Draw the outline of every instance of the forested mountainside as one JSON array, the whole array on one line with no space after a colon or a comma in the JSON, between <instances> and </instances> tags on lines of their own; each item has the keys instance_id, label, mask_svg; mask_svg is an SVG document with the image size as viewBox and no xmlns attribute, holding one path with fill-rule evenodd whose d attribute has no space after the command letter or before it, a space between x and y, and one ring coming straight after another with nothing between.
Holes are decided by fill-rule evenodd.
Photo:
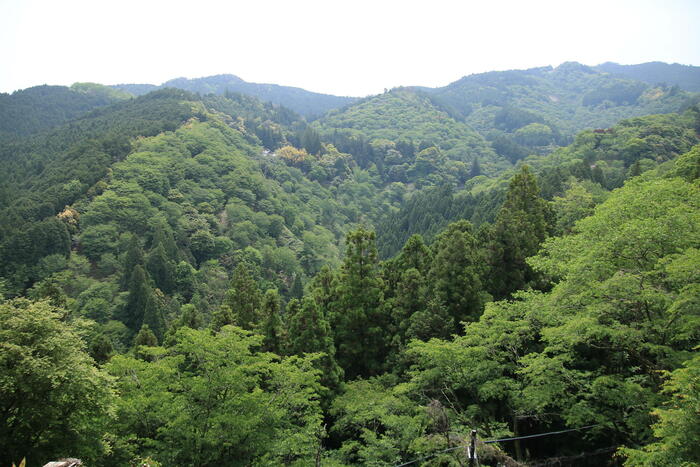
<instances>
[{"instance_id":1,"label":"forested mountainside","mask_svg":"<svg viewBox=\"0 0 700 467\"><path fill-rule=\"evenodd\" d=\"M687 94L662 90L663 114L641 116L642 102L596 108L634 108L630 118L569 135L561 127L554 143L518 145L524 151L505 155L496 143L513 144L520 128L483 131L434 91L402 88L361 100L311 123L292 109L232 91L203 95L170 88L82 111L69 120L49 108L42 129L0 138L0 414L0 463L10 465L26 456L31 466L61 457L79 457L90 465L150 465L464 465L470 430L477 430L480 465L697 465L700 311L700 108L685 105ZM569 65L545 73L583 75L608 76ZM521 112L503 106L499 111L518 121ZM545 119L524 125L558 125Z\"/></svg>"},{"instance_id":2,"label":"forested mountainside","mask_svg":"<svg viewBox=\"0 0 700 467\"><path fill-rule=\"evenodd\" d=\"M688 65L682 65L677 63L671 64L660 62L653 62L631 65L622 65L612 62L606 62L595 67L596 69L604 72L622 76L651 84L659 84L664 83L671 86L677 86L684 90L694 92L700 92L700 67Z\"/></svg>"},{"instance_id":3,"label":"forested mountainside","mask_svg":"<svg viewBox=\"0 0 700 467\"><path fill-rule=\"evenodd\" d=\"M553 201L572 188L571 180L575 179L586 186L587 196L601 200L606 192L621 187L626 180L686 152L700 141L697 134L697 113L693 110L678 114L653 115L625 120L606 130L588 130L578 134L571 145L559 148L544 156L530 155L522 161L532 167L540 181L541 195L548 201ZM479 176L469 180L462 189L456 189L451 185L444 185L412 195L399 209L377 224L379 250L383 258L395 254L412 234L420 234L430 240L450 222L460 219L467 219L477 226L485 222L493 222L507 189L507 181L513 174L513 169L509 169L498 177L490 178Z\"/></svg>"},{"instance_id":4,"label":"forested mountainside","mask_svg":"<svg viewBox=\"0 0 700 467\"><path fill-rule=\"evenodd\" d=\"M158 86L146 84L128 84L112 85L113 88L122 90L138 96L160 88L176 88L204 95L213 94L238 93L256 97L262 100L286 107L306 117L317 117L332 109L341 107L353 102L355 98L317 93L294 87L269 84L247 82L234 75L227 74L193 79L181 78L170 80Z\"/></svg>"},{"instance_id":5,"label":"forested mountainside","mask_svg":"<svg viewBox=\"0 0 700 467\"><path fill-rule=\"evenodd\" d=\"M11 94L0 93L0 138L7 139L17 135L27 135L45 130L78 117L97 107L104 106L130 97L130 95L107 87L91 83L77 83L70 87L56 86L39 86L17 91Z\"/></svg>"},{"instance_id":6,"label":"forested mountainside","mask_svg":"<svg viewBox=\"0 0 700 467\"><path fill-rule=\"evenodd\" d=\"M623 118L656 113L665 113L677 111L689 100L689 94L671 85L652 85L639 81L617 77L574 62L567 62L555 68L548 67L478 74L465 77L445 87L428 90L443 104L450 107L468 123L481 132L496 130L509 134L517 143L529 142L544 145L556 142L558 137L568 137L585 128L607 128Z\"/></svg>"},{"instance_id":7,"label":"forested mountainside","mask_svg":"<svg viewBox=\"0 0 700 467\"><path fill-rule=\"evenodd\" d=\"M371 96L341 109L331 111L313 124L323 135L339 147L347 147L338 141L359 133L370 139L385 139L418 143L424 146L437 145L451 159L467 162L477 159L484 174L493 175L507 165L532 154L547 154L557 147L568 144L576 133L585 129L606 129L624 118L681 111L696 102L697 96L672 86L656 85L614 76L577 63L565 63L556 68L550 67L479 74L465 77L443 88L398 88L376 96Z\"/></svg>"}]
</instances>

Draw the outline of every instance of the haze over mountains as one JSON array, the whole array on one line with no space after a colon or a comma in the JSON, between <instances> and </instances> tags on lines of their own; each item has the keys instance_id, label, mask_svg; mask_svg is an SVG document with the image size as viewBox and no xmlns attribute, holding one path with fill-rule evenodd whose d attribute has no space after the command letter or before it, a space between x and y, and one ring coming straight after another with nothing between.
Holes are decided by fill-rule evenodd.
<instances>
[{"instance_id":1,"label":"haze over mountains","mask_svg":"<svg viewBox=\"0 0 700 467\"><path fill-rule=\"evenodd\" d=\"M222 94L227 91L253 95L264 101L268 101L290 108L307 117L320 115L331 109L341 107L359 99L355 97L343 97L316 93L299 88L272 84L249 83L232 74L225 74L194 79L180 78L173 79L159 85L149 84L120 84L110 86L138 96L159 88L173 87L203 94ZM607 62L598 66L585 68L615 75L620 78L624 78L641 81L650 84L665 84L669 86L677 85L683 90L695 92L700 91L700 67L652 62L636 65L621 65L611 62ZM455 82L442 88L420 88L427 91L431 90L439 95L448 93L462 82L480 82L497 86L507 84L496 77L500 74L509 75L512 71L497 72L483 73L466 76ZM533 75L538 71L552 71L553 67L543 67L526 70L513 70Z\"/></svg>"}]
</instances>

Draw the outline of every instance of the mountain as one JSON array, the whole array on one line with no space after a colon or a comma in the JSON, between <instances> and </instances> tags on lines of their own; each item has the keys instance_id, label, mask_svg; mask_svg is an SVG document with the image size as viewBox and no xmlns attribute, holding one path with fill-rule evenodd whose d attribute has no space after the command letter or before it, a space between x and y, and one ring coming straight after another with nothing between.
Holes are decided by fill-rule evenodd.
<instances>
[{"instance_id":1,"label":"mountain","mask_svg":"<svg viewBox=\"0 0 700 467\"><path fill-rule=\"evenodd\" d=\"M479 174L494 176L509 168L514 163L530 155L544 155L571 142L573 135L582 130L608 128L623 119L644 115L674 112L688 106L697 96L677 88L646 83L616 76L570 61L555 68L549 67L485 73L468 76L441 88L397 88L385 93L365 98L338 109L330 111L312 124L324 141L331 142L342 151L353 154L363 167L373 163L386 180L419 184L429 179L430 170L416 170L428 157L434 164L444 158L452 163L452 172L460 184ZM432 155L424 154L420 163L414 156L414 151L419 152L431 146L441 151Z\"/></svg>"},{"instance_id":2,"label":"mountain","mask_svg":"<svg viewBox=\"0 0 700 467\"><path fill-rule=\"evenodd\" d=\"M27 135L51 128L81 116L93 109L129 98L128 94L98 84L88 83L77 83L70 87L45 85L24 89L10 94L0 93L0 137L7 136Z\"/></svg>"},{"instance_id":3,"label":"mountain","mask_svg":"<svg viewBox=\"0 0 700 467\"><path fill-rule=\"evenodd\" d=\"M332 109L341 107L355 101L357 98L336 96L308 91L300 88L270 84L263 84L247 82L232 74L222 74L213 76L193 79L179 78L168 81L159 86L144 84L125 84L113 85L112 87L137 95L141 95L159 88L172 87L204 95L209 94L218 94L222 95L229 91L257 97L262 100L287 107L309 118L319 116Z\"/></svg>"},{"instance_id":4,"label":"mountain","mask_svg":"<svg viewBox=\"0 0 700 467\"><path fill-rule=\"evenodd\" d=\"M675 63L671 64L660 62L650 62L632 65L622 65L612 62L607 62L593 68L608 73L652 84L657 84L664 83L671 86L677 86L684 90L694 92L700 92L700 67Z\"/></svg>"},{"instance_id":5,"label":"mountain","mask_svg":"<svg viewBox=\"0 0 700 467\"><path fill-rule=\"evenodd\" d=\"M485 139L462 121L455 120L446 110L434 102L430 94L406 88L398 88L382 94L364 99L342 109L332 111L314 123L323 137L345 150L343 140L353 136L365 138L370 142L384 140L409 149L396 148L401 154L391 158L384 157L380 165L387 170L394 166L413 163L413 146L419 152L431 147L438 147L442 155L450 160L471 164L477 159L485 173L493 174L510 166L506 160L496 154ZM349 153L357 152L348 147ZM439 162L433 158L432 162Z\"/></svg>"},{"instance_id":6,"label":"mountain","mask_svg":"<svg viewBox=\"0 0 700 467\"><path fill-rule=\"evenodd\" d=\"M636 80L618 77L575 62L566 62L555 68L547 67L476 74L465 77L444 87L431 90L437 100L452 108L469 124L482 133L497 130L512 134L516 142L556 140L557 134L568 137L586 128L607 128L622 119L636 116L677 111L689 100L691 94L666 86L652 85ZM541 124L551 127L551 134L537 125Z\"/></svg>"}]
</instances>

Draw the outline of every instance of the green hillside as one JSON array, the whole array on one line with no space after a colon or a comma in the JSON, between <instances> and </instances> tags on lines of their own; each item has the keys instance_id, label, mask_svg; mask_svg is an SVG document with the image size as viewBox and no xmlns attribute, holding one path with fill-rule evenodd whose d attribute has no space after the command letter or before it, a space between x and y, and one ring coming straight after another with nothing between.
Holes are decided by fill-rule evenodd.
<instances>
[{"instance_id":1,"label":"green hillside","mask_svg":"<svg viewBox=\"0 0 700 467\"><path fill-rule=\"evenodd\" d=\"M499 126L507 132L516 132L531 123L537 123L537 118L544 120L555 131L567 136L587 128L607 128L622 119L641 115L673 112L679 110L689 97L688 93L669 87L656 87L643 82L620 78L574 62L567 62L555 68L549 67L479 74L465 77L443 88L432 90L438 99L457 110L473 126L480 131L487 131ZM531 112L536 115L510 120L501 116L497 122L498 112L504 109Z\"/></svg>"},{"instance_id":2,"label":"green hillside","mask_svg":"<svg viewBox=\"0 0 700 467\"><path fill-rule=\"evenodd\" d=\"M107 105L131 97L127 94L101 85L90 83L77 83L70 87L58 86L38 86L18 91L11 94L0 93L0 138L8 138L19 135L27 135L43 131L77 118L95 108Z\"/></svg>"},{"instance_id":3,"label":"green hillside","mask_svg":"<svg viewBox=\"0 0 700 467\"><path fill-rule=\"evenodd\" d=\"M700 142L698 112L693 110L678 114L655 115L625 120L604 132L590 130L579 133L571 145L560 148L545 156L529 156L522 161L530 165L539 178L542 195L548 200L564 196L565 192L572 187L572 178L586 184L591 199L623 185L624 181L675 158ZM394 255L412 234L420 234L430 240L450 222L460 219L467 219L477 226L485 222L493 222L506 190L507 182L514 172L510 169L496 178L478 177L471 180L462 190L456 190L449 186L445 186L414 194L399 209L377 224L379 249L383 257Z\"/></svg>"}]
</instances>

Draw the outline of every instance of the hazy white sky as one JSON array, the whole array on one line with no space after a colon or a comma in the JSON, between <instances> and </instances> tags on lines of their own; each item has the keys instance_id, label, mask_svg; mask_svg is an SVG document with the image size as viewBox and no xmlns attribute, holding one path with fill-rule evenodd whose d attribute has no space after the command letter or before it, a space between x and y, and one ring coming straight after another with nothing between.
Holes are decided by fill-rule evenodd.
<instances>
[{"instance_id":1,"label":"hazy white sky","mask_svg":"<svg viewBox=\"0 0 700 467\"><path fill-rule=\"evenodd\" d=\"M549 65L571 60L593 65L609 60L627 64L656 60L700 65L700 0L565 1L525 0L449 1L445 0L403 1L266 0L190 1L166 0L0 0L0 91L7 92L40 84L70 84L79 80L106 83L160 83L179 76L191 78L231 72L248 81L273 83L302 87L313 91L344 95L368 95L399 85L442 86L471 73Z\"/></svg>"}]
</instances>

